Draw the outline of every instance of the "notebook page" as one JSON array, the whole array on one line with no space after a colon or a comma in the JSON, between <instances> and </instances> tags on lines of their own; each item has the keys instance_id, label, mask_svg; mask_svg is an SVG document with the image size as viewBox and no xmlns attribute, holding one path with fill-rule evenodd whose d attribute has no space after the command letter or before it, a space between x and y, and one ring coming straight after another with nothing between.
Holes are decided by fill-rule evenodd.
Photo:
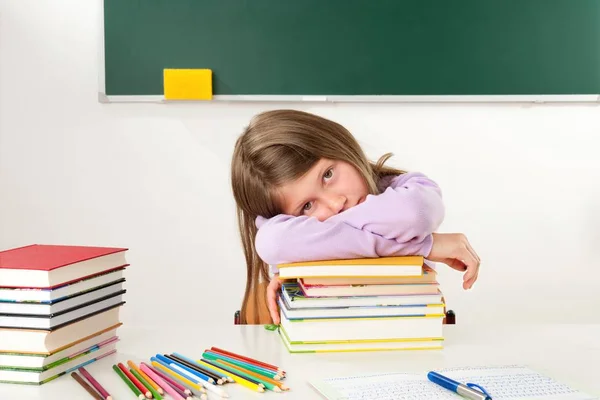
<instances>
[{"instance_id":1,"label":"notebook page","mask_svg":"<svg viewBox=\"0 0 600 400\"><path fill-rule=\"evenodd\" d=\"M486 389L494 400L597 400L598 398L578 391L529 369L521 366L508 366L504 367L492 367L449 369L437 371L462 383L470 382L477 383ZM310 383L328 400L414 400L425 399L432 400L459 399L463 398L429 381L425 375L405 374L400 373L377 375L328 378Z\"/></svg>"},{"instance_id":2,"label":"notebook page","mask_svg":"<svg viewBox=\"0 0 600 400\"><path fill-rule=\"evenodd\" d=\"M310 383L328 400L420 400L424 399L433 400L455 400L463 398L452 392L431 383L422 375L406 374L399 373L397 374L390 374L333 378L328 378Z\"/></svg>"}]
</instances>

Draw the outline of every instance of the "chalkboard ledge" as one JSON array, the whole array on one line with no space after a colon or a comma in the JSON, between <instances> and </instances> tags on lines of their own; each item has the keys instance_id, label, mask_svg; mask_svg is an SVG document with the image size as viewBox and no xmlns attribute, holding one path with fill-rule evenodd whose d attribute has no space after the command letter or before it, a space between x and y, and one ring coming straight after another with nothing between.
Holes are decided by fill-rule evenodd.
<instances>
[{"instance_id":1,"label":"chalkboard ledge","mask_svg":"<svg viewBox=\"0 0 600 400\"><path fill-rule=\"evenodd\" d=\"M206 102L310 102L353 103L357 102L366 103L486 103L600 103L600 94L586 94L584 95L433 95L429 96L391 95L354 95L350 96L330 95L214 95L212 100L182 101L186 103L193 102L201 103ZM180 101L165 100L164 95L109 95L99 92L98 99L100 103L176 103Z\"/></svg>"}]
</instances>

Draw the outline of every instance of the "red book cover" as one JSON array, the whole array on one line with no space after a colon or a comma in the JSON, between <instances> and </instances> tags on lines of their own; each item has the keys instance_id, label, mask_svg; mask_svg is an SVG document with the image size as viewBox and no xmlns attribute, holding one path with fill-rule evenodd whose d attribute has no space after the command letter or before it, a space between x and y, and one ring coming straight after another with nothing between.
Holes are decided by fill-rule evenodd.
<instances>
[{"instance_id":1,"label":"red book cover","mask_svg":"<svg viewBox=\"0 0 600 400\"><path fill-rule=\"evenodd\" d=\"M3 251L0 252L0 269L11 269L32 270L49 271L80 262L103 256L129 250L125 248L117 248L81 246L45 245L37 244L17 248Z\"/></svg>"}]
</instances>

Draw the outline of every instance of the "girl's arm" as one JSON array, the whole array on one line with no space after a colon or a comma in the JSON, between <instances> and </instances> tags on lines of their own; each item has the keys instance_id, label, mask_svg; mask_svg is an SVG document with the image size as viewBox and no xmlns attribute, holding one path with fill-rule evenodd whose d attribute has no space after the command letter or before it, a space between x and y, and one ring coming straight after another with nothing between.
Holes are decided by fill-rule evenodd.
<instances>
[{"instance_id":1,"label":"girl's arm","mask_svg":"<svg viewBox=\"0 0 600 400\"><path fill-rule=\"evenodd\" d=\"M426 256L430 253L432 245L432 236L428 235L402 242L398 240L388 239L368 231L356 228L344 222L320 221L313 217L282 215L267 219L258 216L257 221L258 232L255 241L256 250L261 259L268 264L275 265L283 263L332 259L410 255L421 255Z\"/></svg>"},{"instance_id":2,"label":"girl's arm","mask_svg":"<svg viewBox=\"0 0 600 400\"><path fill-rule=\"evenodd\" d=\"M430 253L433 241L431 234L437 229L444 217L444 209L439 186L420 173L406 173L394 178L385 192L379 195L369 195L364 202L322 222L312 217L303 216L279 215L268 220L261 217L257 218L258 231L255 244L259 256L268 264L275 265L280 263L327 259L413 255L426 256Z\"/></svg>"},{"instance_id":3,"label":"girl's arm","mask_svg":"<svg viewBox=\"0 0 600 400\"><path fill-rule=\"evenodd\" d=\"M387 239L393 239L400 242L405 242L413 240L422 241L437 229L443 220L445 212L440 188L436 183L420 173L414 172L400 175L394 178L388 188L382 193L378 195L368 195L364 202L328 219L327 221L344 222L356 228L377 234Z\"/></svg>"}]
</instances>

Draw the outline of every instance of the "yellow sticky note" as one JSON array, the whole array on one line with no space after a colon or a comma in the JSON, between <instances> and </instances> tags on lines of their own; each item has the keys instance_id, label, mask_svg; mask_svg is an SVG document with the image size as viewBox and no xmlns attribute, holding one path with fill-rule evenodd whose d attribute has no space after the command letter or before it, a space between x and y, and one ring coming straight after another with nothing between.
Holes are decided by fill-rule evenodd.
<instances>
[{"instance_id":1,"label":"yellow sticky note","mask_svg":"<svg viewBox=\"0 0 600 400\"><path fill-rule=\"evenodd\" d=\"M164 97L168 100L212 100L212 70L208 69L164 69Z\"/></svg>"}]
</instances>

